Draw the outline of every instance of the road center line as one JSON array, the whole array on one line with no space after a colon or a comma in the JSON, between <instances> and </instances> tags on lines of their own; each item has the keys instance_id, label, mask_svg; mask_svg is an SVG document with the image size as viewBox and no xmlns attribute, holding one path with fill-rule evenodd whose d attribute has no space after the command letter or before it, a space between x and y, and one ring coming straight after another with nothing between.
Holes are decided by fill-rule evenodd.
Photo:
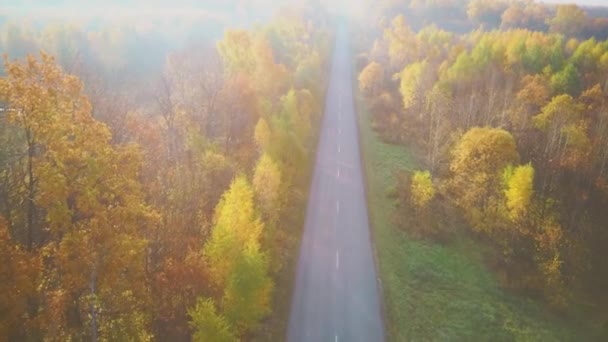
<instances>
[{"instance_id":1,"label":"road center line","mask_svg":"<svg viewBox=\"0 0 608 342\"><path fill-rule=\"evenodd\" d=\"M339 253L340 252L336 251L336 269L339 269Z\"/></svg>"}]
</instances>

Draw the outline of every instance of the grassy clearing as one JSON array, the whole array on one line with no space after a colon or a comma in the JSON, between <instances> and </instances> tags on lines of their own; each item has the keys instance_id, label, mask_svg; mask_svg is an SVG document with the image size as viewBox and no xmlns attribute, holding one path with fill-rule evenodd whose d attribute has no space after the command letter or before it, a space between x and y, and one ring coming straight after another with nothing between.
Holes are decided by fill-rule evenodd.
<instances>
[{"instance_id":1,"label":"grassy clearing","mask_svg":"<svg viewBox=\"0 0 608 342\"><path fill-rule=\"evenodd\" d=\"M380 274L384 296L387 336L390 341L422 340L427 341L441 340L486 341L576 341L592 339L580 328L575 328L576 324L546 311L540 303L507 292L501 289L492 272L483 265L481 250L485 247L462 234L449 244L439 244L409 238L405 232L396 229L392 222L394 204L386 193L395 186L394 171L400 169L415 169L416 164L412 155L402 146L391 145L381 142L370 126L369 115L361 99L357 99L362 150L367 183L367 193L371 224L375 241Z\"/></svg>"}]
</instances>

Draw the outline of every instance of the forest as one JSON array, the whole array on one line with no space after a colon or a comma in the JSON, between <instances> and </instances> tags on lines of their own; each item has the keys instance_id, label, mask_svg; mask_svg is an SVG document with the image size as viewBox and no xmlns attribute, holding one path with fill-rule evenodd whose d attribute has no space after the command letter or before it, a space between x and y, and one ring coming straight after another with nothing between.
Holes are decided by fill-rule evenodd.
<instances>
[{"instance_id":1,"label":"forest","mask_svg":"<svg viewBox=\"0 0 608 342\"><path fill-rule=\"evenodd\" d=\"M363 0L352 2L351 12L337 13L319 1L284 1L290 8L268 0L193 3L127 0L113 7L86 5L74 10L71 1L59 1L57 7L29 6L37 1L11 1L0 9L0 263L0 341L284 341L295 317L306 317L294 337L306 340L308 327L320 326L319 336L350 336L370 322L353 322L361 317L378 318L374 333L392 340L608 340L608 228L608 8L527 0ZM332 203L309 215L321 218L313 231L305 228L318 169L323 174L317 203ZM307 306L293 316L294 285L309 289L299 303L328 304L323 315ZM309 241L310 258L302 266L300 240ZM324 142L328 152L318 159L317 140ZM350 7L350 2L334 0L330 5ZM321 131L322 120L336 125Z\"/></svg>"},{"instance_id":2,"label":"forest","mask_svg":"<svg viewBox=\"0 0 608 342\"><path fill-rule=\"evenodd\" d=\"M176 28L170 21L153 28L89 18L81 25L42 19L33 22L2 20L0 47L5 59L0 81L0 308L0 335L10 341L72 340L135 341L161 340L182 341L269 340L283 320L276 309L282 304L299 238L326 85L325 75L332 37L326 14L318 7L284 9L265 22L238 28L193 19Z\"/></svg>"},{"instance_id":3,"label":"forest","mask_svg":"<svg viewBox=\"0 0 608 342\"><path fill-rule=\"evenodd\" d=\"M460 231L454 228L460 217L467 228L465 232L487 247L483 257L505 290L544 302L547 309L569 318L582 313L607 333L608 283L607 253L608 161L608 40L606 8L582 8L575 5L547 5L530 1L386 1L382 14L365 24L368 29L359 33L359 54L356 59L359 90L371 112L371 126L386 143L409 148L423 167L418 170L399 172L398 185L392 194L398 203L394 221L411 236L444 244L455 240ZM461 13L453 22L442 21L442 13ZM468 25L472 30L461 30Z\"/></svg>"}]
</instances>

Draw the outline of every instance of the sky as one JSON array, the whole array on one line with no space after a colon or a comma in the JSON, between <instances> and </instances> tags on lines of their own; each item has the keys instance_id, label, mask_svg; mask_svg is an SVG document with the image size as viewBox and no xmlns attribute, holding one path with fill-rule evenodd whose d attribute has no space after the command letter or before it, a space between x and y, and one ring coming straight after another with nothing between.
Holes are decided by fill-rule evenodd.
<instances>
[{"instance_id":1,"label":"sky","mask_svg":"<svg viewBox=\"0 0 608 342\"><path fill-rule=\"evenodd\" d=\"M223 21L236 14L258 16L270 15L278 8L288 5L295 5L314 2L320 3L334 13L349 14L357 17L366 16L367 7L373 4L373 0L114 0L94 1L72 0L0 0L0 16L19 17L32 15L46 17L62 18L69 17L76 20L80 19L86 20L91 16L113 17L172 16L203 17ZM599 6L608 6L608 0L541 0L538 2L553 3L575 3L580 5Z\"/></svg>"},{"instance_id":2,"label":"sky","mask_svg":"<svg viewBox=\"0 0 608 342\"><path fill-rule=\"evenodd\" d=\"M198 0L174 0L170 1L164 0L113 0L99 1L94 6L93 1L63 0L3 0L0 8L5 7L38 7L42 6L47 7L73 5L78 5L78 7L94 7L101 3L108 4L119 7L129 7L133 6L138 7L144 6L157 7L175 6L175 5L187 7L222 8L227 8L237 5L252 5L256 6L283 5L293 3L301 3L307 0ZM552 3L574 3L582 5L603 5L608 6L608 0L538 0L539 2ZM320 3L327 4L332 7L357 7L357 3L365 1L341 0L321 0Z\"/></svg>"},{"instance_id":3,"label":"sky","mask_svg":"<svg viewBox=\"0 0 608 342\"><path fill-rule=\"evenodd\" d=\"M608 6L608 0L545 0L542 2L549 3L553 3L566 4L575 3L579 5L598 6Z\"/></svg>"},{"instance_id":4,"label":"sky","mask_svg":"<svg viewBox=\"0 0 608 342\"><path fill-rule=\"evenodd\" d=\"M278 8L290 5L297 5L316 2L335 12L354 12L363 13L366 0L258 0L122 0L89 1L67 0L1 0L0 9L0 14L31 14L56 16L60 13L71 15L103 14L108 13L125 15L132 13L143 14L191 12L194 14L223 15L253 8L257 12L267 12L271 13Z\"/></svg>"}]
</instances>

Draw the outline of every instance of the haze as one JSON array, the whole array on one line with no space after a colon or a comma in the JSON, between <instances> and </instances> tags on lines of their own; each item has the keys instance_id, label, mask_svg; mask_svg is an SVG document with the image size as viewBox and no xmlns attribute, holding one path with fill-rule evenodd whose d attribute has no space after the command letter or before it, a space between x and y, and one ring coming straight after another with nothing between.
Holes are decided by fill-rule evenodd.
<instances>
[{"instance_id":1,"label":"haze","mask_svg":"<svg viewBox=\"0 0 608 342\"><path fill-rule=\"evenodd\" d=\"M5 0L0 7L0 252L0 339L9 341L174 341L179 342L308 341L608 341L608 70L608 8L593 0L568 5L518 0L380 0L78 1Z\"/></svg>"}]
</instances>

